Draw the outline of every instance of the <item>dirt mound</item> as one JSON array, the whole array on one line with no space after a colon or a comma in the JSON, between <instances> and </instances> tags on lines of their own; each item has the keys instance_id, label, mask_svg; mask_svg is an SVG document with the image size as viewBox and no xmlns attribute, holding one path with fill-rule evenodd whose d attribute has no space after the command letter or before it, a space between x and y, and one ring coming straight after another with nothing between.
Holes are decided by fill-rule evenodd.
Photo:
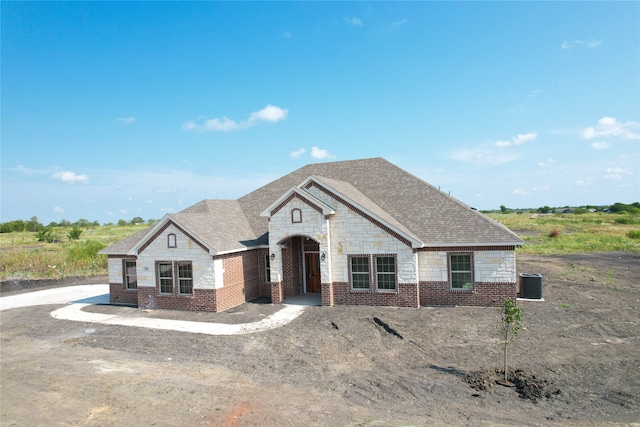
<instances>
[{"instance_id":1,"label":"dirt mound","mask_svg":"<svg viewBox=\"0 0 640 427\"><path fill-rule=\"evenodd\" d=\"M518 369L508 371L508 380L514 384L516 390L521 398L530 400L536 402L543 398L549 399L556 395L561 394L561 390L553 386L553 382L547 379L537 378L534 374ZM504 379L504 371L496 369L481 369L481 370L470 372L462 380L468 383L471 388L480 391L486 390L496 384L497 380Z\"/></svg>"}]
</instances>

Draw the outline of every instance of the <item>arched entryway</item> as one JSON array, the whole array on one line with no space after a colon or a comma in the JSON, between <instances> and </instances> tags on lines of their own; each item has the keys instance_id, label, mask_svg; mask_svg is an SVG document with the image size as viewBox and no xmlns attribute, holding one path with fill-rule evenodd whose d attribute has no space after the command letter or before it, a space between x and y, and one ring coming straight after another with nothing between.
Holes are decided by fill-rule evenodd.
<instances>
[{"instance_id":1,"label":"arched entryway","mask_svg":"<svg viewBox=\"0 0 640 427\"><path fill-rule=\"evenodd\" d=\"M289 236L278 243L281 249L283 274L282 277L283 297L286 298L308 293L315 294L321 294L322 290L321 260L320 247L320 243L308 236L298 236Z\"/></svg>"}]
</instances>

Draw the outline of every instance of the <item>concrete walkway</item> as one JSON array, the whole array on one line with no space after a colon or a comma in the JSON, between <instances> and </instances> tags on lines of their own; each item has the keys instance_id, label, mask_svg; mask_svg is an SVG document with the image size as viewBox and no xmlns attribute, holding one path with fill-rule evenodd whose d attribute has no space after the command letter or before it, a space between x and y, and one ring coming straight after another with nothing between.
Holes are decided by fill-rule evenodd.
<instances>
[{"instance_id":1,"label":"concrete walkway","mask_svg":"<svg viewBox=\"0 0 640 427\"><path fill-rule=\"evenodd\" d=\"M52 312L51 316L57 319L125 326L170 330L211 335L224 335L245 334L264 331L282 326L297 318L304 310L305 306L284 304L282 309L271 315L257 322L238 324L229 324L150 318L126 317L119 315L85 312L82 308L95 304L109 304L108 285L81 285L76 286L57 288L31 292L0 298L0 311L5 310L36 305L57 304L70 304Z\"/></svg>"}]
</instances>

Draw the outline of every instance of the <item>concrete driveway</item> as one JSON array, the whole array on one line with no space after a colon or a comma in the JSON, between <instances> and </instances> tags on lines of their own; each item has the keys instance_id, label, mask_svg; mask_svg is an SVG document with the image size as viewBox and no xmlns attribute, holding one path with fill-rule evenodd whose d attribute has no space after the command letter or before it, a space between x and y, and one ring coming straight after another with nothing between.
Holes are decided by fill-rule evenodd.
<instances>
[{"instance_id":1,"label":"concrete driveway","mask_svg":"<svg viewBox=\"0 0 640 427\"><path fill-rule=\"evenodd\" d=\"M49 289L4 297L0 297L0 311L29 306L53 304L69 304L50 313L56 319L156 329L173 330L191 333L197 333L211 335L226 335L245 334L263 331L282 326L297 318L304 311L305 305L286 304L277 312L259 321L241 324L231 324L189 321L155 318L134 318L117 315L87 312L82 309L89 305L109 303L109 286L102 284L95 285L83 285Z\"/></svg>"}]
</instances>

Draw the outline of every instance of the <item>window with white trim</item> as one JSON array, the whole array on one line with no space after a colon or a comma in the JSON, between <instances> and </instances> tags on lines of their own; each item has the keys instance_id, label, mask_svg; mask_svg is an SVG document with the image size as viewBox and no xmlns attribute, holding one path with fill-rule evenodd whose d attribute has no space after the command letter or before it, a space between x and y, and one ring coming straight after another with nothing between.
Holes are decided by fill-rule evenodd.
<instances>
[{"instance_id":1,"label":"window with white trim","mask_svg":"<svg viewBox=\"0 0 640 427\"><path fill-rule=\"evenodd\" d=\"M161 261L156 263L157 282L160 294L172 294L176 293L180 295L192 295L193 291L193 271L192 262L188 261L173 262L165 261Z\"/></svg>"},{"instance_id":2,"label":"window with white trim","mask_svg":"<svg viewBox=\"0 0 640 427\"><path fill-rule=\"evenodd\" d=\"M350 270L351 288L355 290L370 290L370 277L369 256L349 256Z\"/></svg>"},{"instance_id":3,"label":"window with white trim","mask_svg":"<svg viewBox=\"0 0 640 427\"><path fill-rule=\"evenodd\" d=\"M124 277L125 289L130 290L137 290L137 281L136 260L123 260L123 271Z\"/></svg>"},{"instance_id":4,"label":"window with white trim","mask_svg":"<svg viewBox=\"0 0 640 427\"><path fill-rule=\"evenodd\" d=\"M377 289L382 290L396 290L397 277L396 270L396 257L392 256L375 256Z\"/></svg>"},{"instance_id":5,"label":"window with white trim","mask_svg":"<svg viewBox=\"0 0 640 427\"><path fill-rule=\"evenodd\" d=\"M457 290L471 290L473 287L473 281L472 254L449 254L450 270L450 274L451 288Z\"/></svg>"}]
</instances>

